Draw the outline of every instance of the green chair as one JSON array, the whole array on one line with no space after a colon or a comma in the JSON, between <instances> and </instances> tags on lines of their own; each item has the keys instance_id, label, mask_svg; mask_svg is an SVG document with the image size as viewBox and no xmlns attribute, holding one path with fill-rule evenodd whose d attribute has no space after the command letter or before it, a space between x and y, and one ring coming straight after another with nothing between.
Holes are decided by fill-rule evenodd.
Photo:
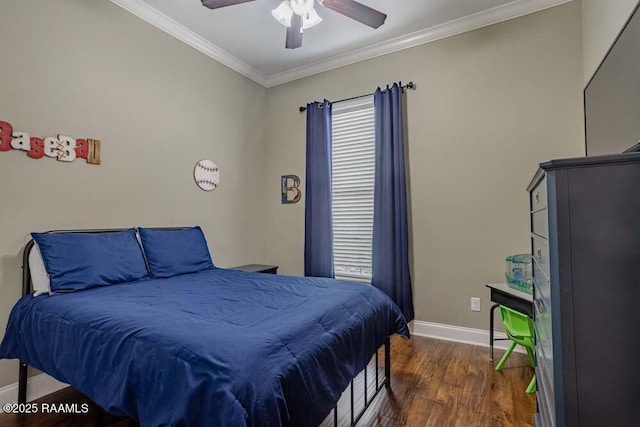
<instances>
[{"instance_id":1,"label":"green chair","mask_svg":"<svg viewBox=\"0 0 640 427\"><path fill-rule=\"evenodd\" d=\"M500 360L495 369L498 371L502 369L507 360L517 345L521 345L526 349L531 365L535 367L534 346L535 342L534 337L534 331L532 321L528 316L504 306L500 306L501 314L508 338L512 341L510 346ZM536 390L536 377L534 375L526 390L527 393L534 393Z\"/></svg>"}]
</instances>

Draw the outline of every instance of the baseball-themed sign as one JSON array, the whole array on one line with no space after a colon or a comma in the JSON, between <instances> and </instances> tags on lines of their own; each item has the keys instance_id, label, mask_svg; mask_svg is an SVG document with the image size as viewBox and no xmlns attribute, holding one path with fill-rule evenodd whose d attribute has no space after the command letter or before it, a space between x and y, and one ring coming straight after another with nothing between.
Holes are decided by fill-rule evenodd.
<instances>
[{"instance_id":1,"label":"baseball-themed sign","mask_svg":"<svg viewBox=\"0 0 640 427\"><path fill-rule=\"evenodd\" d=\"M202 190L207 191L215 190L218 186L220 178L220 173L219 169L213 161L209 160L201 160L195 165L194 172L194 178L196 183Z\"/></svg>"},{"instance_id":2,"label":"baseball-themed sign","mask_svg":"<svg viewBox=\"0 0 640 427\"><path fill-rule=\"evenodd\" d=\"M54 158L60 161L67 162L71 162L78 158L84 158L88 164L100 165L100 140L80 138L76 139L60 134L55 137L31 137L28 133L14 130L13 126L9 123L5 121L0 121L0 152L15 150L25 151L28 157L35 159L40 159L44 157Z\"/></svg>"},{"instance_id":3,"label":"baseball-themed sign","mask_svg":"<svg viewBox=\"0 0 640 427\"><path fill-rule=\"evenodd\" d=\"M295 175L285 175L281 177L281 200L282 204L294 204L299 202L302 196L302 192L299 187L300 187L300 178Z\"/></svg>"}]
</instances>

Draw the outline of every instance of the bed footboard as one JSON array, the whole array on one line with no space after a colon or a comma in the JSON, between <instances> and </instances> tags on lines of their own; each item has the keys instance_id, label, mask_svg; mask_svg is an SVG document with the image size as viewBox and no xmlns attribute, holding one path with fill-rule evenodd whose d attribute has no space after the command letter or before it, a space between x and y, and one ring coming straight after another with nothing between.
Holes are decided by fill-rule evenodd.
<instances>
[{"instance_id":1,"label":"bed footboard","mask_svg":"<svg viewBox=\"0 0 640 427\"><path fill-rule=\"evenodd\" d=\"M390 348L390 340L388 337L384 345L384 378L381 379L379 375L379 355L377 350L374 357L375 361L375 389L371 395L368 389L368 368L364 369L364 407L357 413L355 413L354 379L350 383L350 426L354 426L360 421L379 393L383 388L390 389L391 385L390 376L391 359ZM25 405L27 394L28 365L20 360L19 375L18 403ZM338 415L338 408L336 404L333 410L334 427L338 427L339 422ZM95 425L102 425L102 414L99 415Z\"/></svg>"},{"instance_id":2,"label":"bed footboard","mask_svg":"<svg viewBox=\"0 0 640 427\"><path fill-rule=\"evenodd\" d=\"M27 388L27 383L28 365L22 361L19 361L20 365L19 366L19 376L18 399L18 404L26 404Z\"/></svg>"},{"instance_id":3,"label":"bed footboard","mask_svg":"<svg viewBox=\"0 0 640 427\"><path fill-rule=\"evenodd\" d=\"M374 357L375 363L375 388L372 394L369 393L368 369L366 367L363 372L364 376L364 405L360 411L355 413L355 406L354 379L351 380L350 389L350 426L353 427L360 421L379 393L383 388L390 389L391 385L390 376L391 360L390 343L390 339L387 338L384 345L384 378L381 379L379 375L379 355L377 350ZM338 427L339 422L338 411L338 406L336 405L333 410L334 427Z\"/></svg>"}]
</instances>

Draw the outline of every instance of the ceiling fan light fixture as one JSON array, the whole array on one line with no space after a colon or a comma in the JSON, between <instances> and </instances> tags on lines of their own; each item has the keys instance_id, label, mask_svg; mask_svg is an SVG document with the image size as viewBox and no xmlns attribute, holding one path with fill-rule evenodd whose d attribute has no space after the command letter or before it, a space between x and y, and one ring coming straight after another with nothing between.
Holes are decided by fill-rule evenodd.
<instances>
[{"instance_id":1,"label":"ceiling fan light fixture","mask_svg":"<svg viewBox=\"0 0 640 427\"><path fill-rule=\"evenodd\" d=\"M309 13L305 16L303 18L303 25L302 29L305 30L313 27L321 23L322 19L316 11L315 9L311 9Z\"/></svg>"},{"instance_id":2,"label":"ceiling fan light fixture","mask_svg":"<svg viewBox=\"0 0 640 427\"><path fill-rule=\"evenodd\" d=\"M292 18L294 13L290 3L288 0L284 0L278 7L271 12L273 17L281 24L286 27L290 27Z\"/></svg>"}]
</instances>

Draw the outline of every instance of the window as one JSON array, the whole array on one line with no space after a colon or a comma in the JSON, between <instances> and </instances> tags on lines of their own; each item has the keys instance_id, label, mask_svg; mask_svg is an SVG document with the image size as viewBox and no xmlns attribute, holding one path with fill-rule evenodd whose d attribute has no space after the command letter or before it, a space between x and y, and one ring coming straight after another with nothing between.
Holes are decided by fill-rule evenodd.
<instances>
[{"instance_id":1,"label":"window","mask_svg":"<svg viewBox=\"0 0 640 427\"><path fill-rule=\"evenodd\" d=\"M373 96L333 105L332 148L332 202L334 261L335 274L337 278L365 281L370 283L372 272L372 244L373 222L374 190L375 139Z\"/></svg>"}]
</instances>

